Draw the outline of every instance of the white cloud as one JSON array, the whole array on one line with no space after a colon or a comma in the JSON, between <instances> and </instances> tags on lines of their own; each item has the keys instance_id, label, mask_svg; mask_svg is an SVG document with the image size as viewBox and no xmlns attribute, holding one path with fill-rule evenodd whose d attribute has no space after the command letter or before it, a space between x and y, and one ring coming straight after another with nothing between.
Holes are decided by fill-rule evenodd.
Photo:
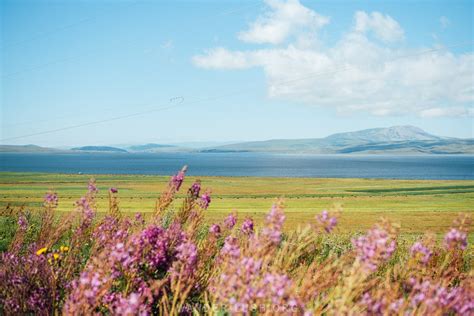
<instances>
[{"instance_id":1,"label":"white cloud","mask_svg":"<svg viewBox=\"0 0 474 316\"><path fill-rule=\"evenodd\" d=\"M439 22L440 20L440 22L442 29L446 29L450 24L450 20L446 17L445 16L441 16Z\"/></svg>"},{"instance_id":2,"label":"white cloud","mask_svg":"<svg viewBox=\"0 0 474 316\"><path fill-rule=\"evenodd\" d=\"M249 29L238 34L238 38L244 42L255 43L266 43L277 44L281 43L291 36L303 29L308 29L314 31L320 28L329 22L329 18L321 15L301 5L298 0L281 1L275 0L265 0L266 4L272 9L264 15L259 17L255 22L250 25Z\"/></svg>"},{"instance_id":3,"label":"white cloud","mask_svg":"<svg viewBox=\"0 0 474 316\"><path fill-rule=\"evenodd\" d=\"M318 106L334 107L339 113L367 112L379 116L405 114L414 114L424 117L447 116L473 116L472 105L474 101L474 57L472 53L456 55L442 49L426 53L430 48L409 49L386 46L381 42L368 38L367 31L373 31L376 36L384 41L402 38L403 32L397 22L391 18L375 12L371 14L356 12L354 26L334 46L308 45L308 42L315 41L309 27L294 33L294 39L284 46L246 50L231 50L221 47L211 49L204 54L192 57L194 64L199 67L209 69L240 69L259 67L265 71L269 97ZM269 17L275 9L270 5ZM305 38L306 44L301 46L301 38Z\"/></svg>"},{"instance_id":4,"label":"white cloud","mask_svg":"<svg viewBox=\"0 0 474 316\"><path fill-rule=\"evenodd\" d=\"M430 108L423 110L420 112L420 116L426 118L446 117L467 116L473 116L474 112L474 108L455 107L445 108L437 107L435 108Z\"/></svg>"},{"instance_id":5,"label":"white cloud","mask_svg":"<svg viewBox=\"0 0 474 316\"><path fill-rule=\"evenodd\" d=\"M252 64L251 61L250 54L247 52L233 52L221 47L217 47L208 51L206 55L196 56L193 57L193 63L198 66L202 68L217 69L241 69L248 68L252 66L256 66L259 64Z\"/></svg>"},{"instance_id":6,"label":"white cloud","mask_svg":"<svg viewBox=\"0 0 474 316\"><path fill-rule=\"evenodd\" d=\"M355 31L364 33L372 31L377 38L383 41L388 42L394 42L403 39L404 35L404 31L396 21L391 17L387 15L384 15L379 12L373 12L369 14L363 11L357 11L355 15Z\"/></svg>"}]
</instances>

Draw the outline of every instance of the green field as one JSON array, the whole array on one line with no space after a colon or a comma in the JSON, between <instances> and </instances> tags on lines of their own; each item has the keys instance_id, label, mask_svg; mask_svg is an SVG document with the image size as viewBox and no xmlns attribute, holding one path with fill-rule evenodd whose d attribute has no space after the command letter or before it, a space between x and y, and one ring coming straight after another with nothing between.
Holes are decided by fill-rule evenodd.
<instances>
[{"instance_id":1,"label":"green field","mask_svg":"<svg viewBox=\"0 0 474 316\"><path fill-rule=\"evenodd\" d=\"M343 208L338 228L340 232L351 232L365 230L380 218L385 217L400 224L402 234L416 234L428 231L442 233L447 230L456 216L461 212L474 213L474 181L454 180L439 181L410 180L350 179L226 177L201 177L203 188L211 188L213 200L205 218L209 222L219 221L228 213L236 211L241 219L251 215L257 222L262 220L275 199L282 196L285 200L287 216L286 229L292 229L313 219L315 215L324 209L329 209L340 204ZM44 174L40 173L5 173L0 173L0 208L7 205L24 206L33 210L41 207L44 194L49 189L55 190L60 197L59 210L64 212L72 210L74 202L86 191L89 175ZM98 202L99 210L106 211L108 202L107 191L109 187L118 187L121 211L126 212L141 212L151 214L157 198L168 182L169 176L121 175L95 175L99 189ZM188 176L183 186L182 194L196 177ZM174 204L180 203L179 198Z\"/></svg>"}]
</instances>

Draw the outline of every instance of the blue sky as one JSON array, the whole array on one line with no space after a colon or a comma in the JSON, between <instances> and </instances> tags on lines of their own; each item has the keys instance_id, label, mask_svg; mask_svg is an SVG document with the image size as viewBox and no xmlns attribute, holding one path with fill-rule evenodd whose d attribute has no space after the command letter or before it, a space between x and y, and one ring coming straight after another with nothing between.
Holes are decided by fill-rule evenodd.
<instances>
[{"instance_id":1,"label":"blue sky","mask_svg":"<svg viewBox=\"0 0 474 316\"><path fill-rule=\"evenodd\" d=\"M336 132L397 125L415 125L435 134L458 137L473 137L474 64L473 47L473 6L472 1L229 1L5 1L1 2L2 35L1 40L1 137L2 143L62 146L120 144L154 142L227 141L323 137Z\"/></svg>"}]
</instances>

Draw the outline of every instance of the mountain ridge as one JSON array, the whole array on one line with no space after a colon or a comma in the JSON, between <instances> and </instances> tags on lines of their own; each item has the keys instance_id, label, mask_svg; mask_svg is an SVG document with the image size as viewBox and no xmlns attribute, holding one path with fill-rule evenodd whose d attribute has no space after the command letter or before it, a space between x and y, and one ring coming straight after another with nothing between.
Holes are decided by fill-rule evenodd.
<instances>
[{"instance_id":1,"label":"mountain ridge","mask_svg":"<svg viewBox=\"0 0 474 316\"><path fill-rule=\"evenodd\" d=\"M291 139L275 139L263 141L244 142L211 148L202 149L203 152L258 152L291 153L336 154L373 154L394 153L417 154L462 154L466 153L470 154L474 153L474 139L462 139L443 137L430 134L417 127L409 125L395 126L385 128L374 128L361 130L352 132L336 133L323 138Z\"/></svg>"},{"instance_id":2,"label":"mountain ridge","mask_svg":"<svg viewBox=\"0 0 474 316\"><path fill-rule=\"evenodd\" d=\"M401 125L384 128L375 128L332 134L322 138L284 139L273 139L260 141L240 142L222 145L197 148L184 147L177 144L158 144L152 143L119 147L105 146L88 146L76 147L69 150L63 150L32 145L0 145L0 152L69 152L73 153L78 151L96 153L119 152L132 154L137 153L194 152L211 153L250 152L277 153L330 154L462 154L474 154L474 138L464 139L433 135L417 127L409 125Z\"/></svg>"}]
</instances>

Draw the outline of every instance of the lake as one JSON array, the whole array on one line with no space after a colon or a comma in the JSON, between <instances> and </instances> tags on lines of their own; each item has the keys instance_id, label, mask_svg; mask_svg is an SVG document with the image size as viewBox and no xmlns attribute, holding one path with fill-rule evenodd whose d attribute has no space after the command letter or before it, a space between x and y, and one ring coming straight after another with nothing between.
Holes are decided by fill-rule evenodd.
<instances>
[{"instance_id":1,"label":"lake","mask_svg":"<svg viewBox=\"0 0 474 316\"><path fill-rule=\"evenodd\" d=\"M174 173L187 163L189 167L188 175L211 176L251 176L274 177L318 177L341 178L376 178L399 179L474 179L474 156L466 155L397 156L379 155L307 155L285 154L249 153L170 153L148 154L95 153L3 153L0 156L0 171L28 172L69 173L100 174L150 174L169 175Z\"/></svg>"}]
</instances>

